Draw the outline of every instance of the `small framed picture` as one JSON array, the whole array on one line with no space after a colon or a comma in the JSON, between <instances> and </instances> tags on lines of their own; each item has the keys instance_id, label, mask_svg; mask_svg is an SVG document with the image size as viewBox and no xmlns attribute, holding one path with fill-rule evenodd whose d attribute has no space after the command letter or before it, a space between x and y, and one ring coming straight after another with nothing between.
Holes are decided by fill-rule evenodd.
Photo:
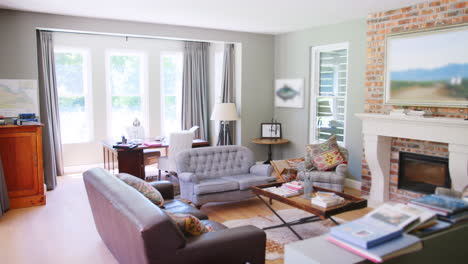
<instances>
[{"instance_id":1,"label":"small framed picture","mask_svg":"<svg viewBox=\"0 0 468 264\"><path fill-rule=\"evenodd\" d=\"M261 126L261 138L278 139L282 137L281 128L281 123L262 123Z\"/></svg>"}]
</instances>

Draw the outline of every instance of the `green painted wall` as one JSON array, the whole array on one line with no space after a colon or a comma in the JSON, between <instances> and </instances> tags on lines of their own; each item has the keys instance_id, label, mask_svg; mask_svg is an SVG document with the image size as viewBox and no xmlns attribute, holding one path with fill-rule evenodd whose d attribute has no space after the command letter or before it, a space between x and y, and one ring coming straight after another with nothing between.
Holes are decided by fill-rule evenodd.
<instances>
[{"instance_id":1,"label":"green painted wall","mask_svg":"<svg viewBox=\"0 0 468 264\"><path fill-rule=\"evenodd\" d=\"M362 148L361 123L353 114L363 112L365 88L366 42L366 19L348 21L343 23L318 27L305 30L275 36L275 78L305 78L305 107L301 109L293 108L275 108L275 117L282 123L283 137L292 140L290 144L278 147L275 153L276 158L284 158L303 157L305 152L305 145L309 143L310 70L310 55L311 47L315 46L345 42L349 42L349 76L348 97L346 115L347 128L346 132L346 147L350 152L350 159L349 163L351 175L351 179L360 180Z\"/></svg>"}]
</instances>

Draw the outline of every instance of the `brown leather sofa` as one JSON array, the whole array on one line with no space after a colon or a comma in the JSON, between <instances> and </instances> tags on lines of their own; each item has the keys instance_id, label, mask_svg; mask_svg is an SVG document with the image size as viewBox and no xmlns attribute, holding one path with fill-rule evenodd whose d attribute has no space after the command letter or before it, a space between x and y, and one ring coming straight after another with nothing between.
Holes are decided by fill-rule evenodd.
<instances>
[{"instance_id":1,"label":"brown leather sofa","mask_svg":"<svg viewBox=\"0 0 468 264\"><path fill-rule=\"evenodd\" d=\"M228 229L222 224L208 220L206 215L197 209L178 200L174 200L172 185L168 182L157 182L153 186L159 190L166 200L165 210L172 212L190 213L201 219L204 224L212 226L215 231L203 234L199 236L186 238L175 224L162 209L156 206L140 193L105 170L100 168L95 168L84 172L84 181L97 230L105 244L120 263L137 264L153 263L157 264L200 263L248 263L253 264L265 262L265 254L266 236L264 231L253 226L246 226Z\"/></svg>"}]
</instances>

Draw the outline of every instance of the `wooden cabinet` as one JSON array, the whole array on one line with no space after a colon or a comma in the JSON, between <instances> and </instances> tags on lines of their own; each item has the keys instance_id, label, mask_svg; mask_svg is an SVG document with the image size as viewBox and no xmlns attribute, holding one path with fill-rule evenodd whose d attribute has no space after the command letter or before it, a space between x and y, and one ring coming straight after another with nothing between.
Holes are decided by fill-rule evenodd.
<instances>
[{"instance_id":1,"label":"wooden cabinet","mask_svg":"<svg viewBox=\"0 0 468 264\"><path fill-rule=\"evenodd\" d=\"M9 125L5 126L0 126L0 154L2 161L11 209L20 208L46 204L46 199L44 193L43 159L42 152L42 125L28 126L20 126Z\"/></svg>"}]
</instances>

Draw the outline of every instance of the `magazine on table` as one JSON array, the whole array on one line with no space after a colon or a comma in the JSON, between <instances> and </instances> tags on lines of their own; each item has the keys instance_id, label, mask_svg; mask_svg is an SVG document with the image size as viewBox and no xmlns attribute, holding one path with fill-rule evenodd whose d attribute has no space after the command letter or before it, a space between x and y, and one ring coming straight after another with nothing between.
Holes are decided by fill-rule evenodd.
<instances>
[{"instance_id":1,"label":"magazine on table","mask_svg":"<svg viewBox=\"0 0 468 264\"><path fill-rule=\"evenodd\" d=\"M303 193L302 191L291 190L291 189L284 187L267 187L269 188L264 188L263 190L279 195L285 197L290 197L299 195Z\"/></svg>"}]
</instances>

